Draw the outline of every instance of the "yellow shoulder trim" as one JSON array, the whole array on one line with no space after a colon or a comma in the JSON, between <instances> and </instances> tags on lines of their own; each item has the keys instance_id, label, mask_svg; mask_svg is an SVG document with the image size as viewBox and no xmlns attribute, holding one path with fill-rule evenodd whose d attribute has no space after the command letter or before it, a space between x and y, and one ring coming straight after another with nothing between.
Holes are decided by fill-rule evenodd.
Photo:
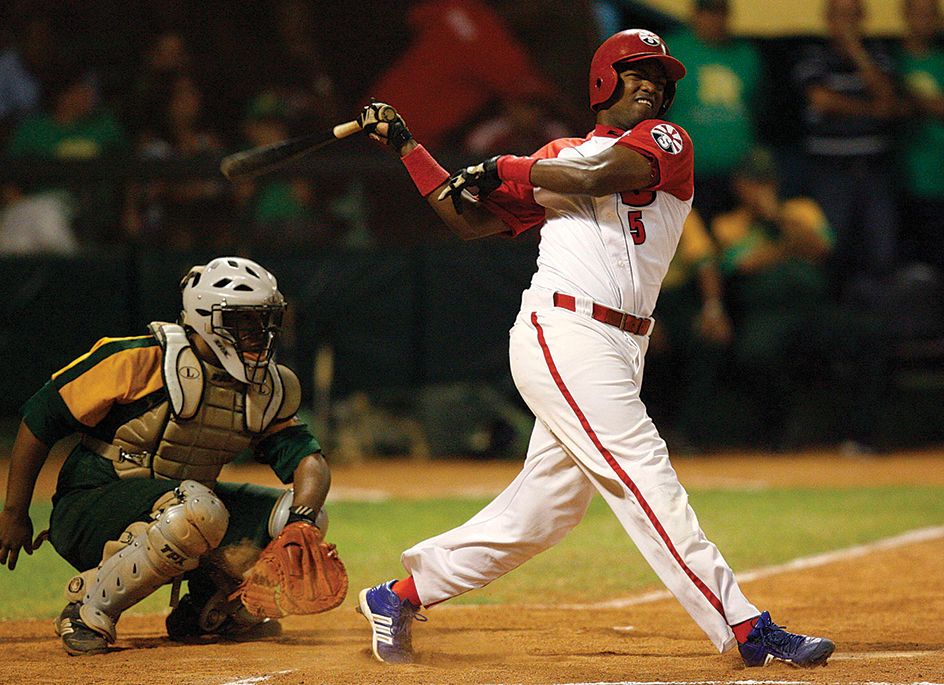
<instances>
[{"instance_id":1,"label":"yellow shoulder trim","mask_svg":"<svg viewBox=\"0 0 944 685\"><path fill-rule=\"evenodd\" d=\"M163 387L163 379L161 374L162 350L156 345L122 349L101 359L87 370L59 388L59 392L70 412L82 425L91 426L97 425L108 413L114 404L125 404L133 402ZM57 376L85 360L104 344L121 340L131 340L135 338L115 339L106 338L99 341L89 353L59 372Z\"/></svg>"},{"instance_id":2,"label":"yellow shoulder trim","mask_svg":"<svg viewBox=\"0 0 944 685\"><path fill-rule=\"evenodd\" d=\"M89 351L71 362L66 366L54 373L52 376L53 380L66 371L78 365L87 359L99 349L106 344L113 342L135 340L143 339L151 336L145 335L143 336L137 336L117 338L112 338L104 337L98 340Z\"/></svg>"}]
</instances>

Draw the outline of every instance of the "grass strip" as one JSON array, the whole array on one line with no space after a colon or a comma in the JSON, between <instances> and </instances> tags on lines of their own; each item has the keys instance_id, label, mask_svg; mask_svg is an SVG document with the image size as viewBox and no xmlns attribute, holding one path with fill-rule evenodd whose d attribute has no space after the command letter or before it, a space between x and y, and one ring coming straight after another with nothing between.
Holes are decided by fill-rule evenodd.
<instances>
[{"instance_id":1,"label":"grass strip","mask_svg":"<svg viewBox=\"0 0 944 685\"><path fill-rule=\"evenodd\" d=\"M690 500L708 537L715 542L736 572L782 563L797 558L866 543L922 527L944 524L944 487L907 487L844 488L840 489L726 490L691 491ZM486 604L513 602L587 602L622 596L661 584L600 497L595 497L583 522L559 545L483 589L455 599L453 603ZM382 502L336 502L329 505L331 524L327 538L336 544L350 574L351 590L346 603L353 606L360 588L405 574L398 560L404 548L467 521L490 500L478 499L391 500ZM31 556L21 555L15 572L0 568L0 619L53 618L64 605L63 588L75 571L47 544ZM130 610L135 613L155 613L167 610L169 587L165 587ZM30 511L37 531L43 528L49 516L50 504L38 504Z\"/></svg>"}]
</instances>

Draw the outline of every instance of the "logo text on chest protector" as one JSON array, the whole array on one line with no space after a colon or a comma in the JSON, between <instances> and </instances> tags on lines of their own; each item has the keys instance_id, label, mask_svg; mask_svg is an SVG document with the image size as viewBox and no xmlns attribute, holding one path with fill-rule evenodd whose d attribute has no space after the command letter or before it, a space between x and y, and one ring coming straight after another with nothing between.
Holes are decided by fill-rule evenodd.
<instances>
[{"instance_id":1,"label":"logo text on chest protector","mask_svg":"<svg viewBox=\"0 0 944 685\"><path fill-rule=\"evenodd\" d=\"M675 127L669 124L663 123L653 127L651 134L654 140L661 149L671 154L677 154L683 150L683 140L681 135Z\"/></svg>"}]
</instances>

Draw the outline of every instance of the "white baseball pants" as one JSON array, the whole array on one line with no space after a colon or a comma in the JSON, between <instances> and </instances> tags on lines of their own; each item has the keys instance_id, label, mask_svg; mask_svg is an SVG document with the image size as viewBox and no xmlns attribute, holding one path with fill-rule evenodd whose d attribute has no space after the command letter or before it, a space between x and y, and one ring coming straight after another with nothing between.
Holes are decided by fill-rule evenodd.
<instances>
[{"instance_id":1,"label":"white baseball pants","mask_svg":"<svg viewBox=\"0 0 944 685\"><path fill-rule=\"evenodd\" d=\"M589 318L590 302L578 298L577 312L553 307L550 291L532 289L524 292L521 311L511 332L510 350L511 370L518 389L537 419L522 472L498 497L464 525L420 543L403 553L401 562L414 579L423 605L434 604L483 586L561 541L580 522L595 491L600 493L655 572L721 652L737 644L730 627L761 613L742 595L731 570L714 544L707 540L670 463L666 447L640 398L644 356L648 340Z\"/></svg>"}]
</instances>

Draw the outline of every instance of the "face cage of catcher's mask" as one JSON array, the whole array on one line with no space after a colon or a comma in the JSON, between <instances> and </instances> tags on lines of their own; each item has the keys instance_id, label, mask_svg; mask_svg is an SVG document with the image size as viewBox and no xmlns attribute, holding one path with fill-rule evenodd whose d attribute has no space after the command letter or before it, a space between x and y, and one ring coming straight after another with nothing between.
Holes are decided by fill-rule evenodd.
<instances>
[{"instance_id":1,"label":"face cage of catcher's mask","mask_svg":"<svg viewBox=\"0 0 944 685\"><path fill-rule=\"evenodd\" d=\"M264 381L269 362L274 352L280 331L285 305L213 305L211 315L211 331L232 344L245 370L247 381L252 384L260 384ZM255 359L247 358L247 354L252 355ZM247 328L246 322L251 322Z\"/></svg>"}]
</instances>

